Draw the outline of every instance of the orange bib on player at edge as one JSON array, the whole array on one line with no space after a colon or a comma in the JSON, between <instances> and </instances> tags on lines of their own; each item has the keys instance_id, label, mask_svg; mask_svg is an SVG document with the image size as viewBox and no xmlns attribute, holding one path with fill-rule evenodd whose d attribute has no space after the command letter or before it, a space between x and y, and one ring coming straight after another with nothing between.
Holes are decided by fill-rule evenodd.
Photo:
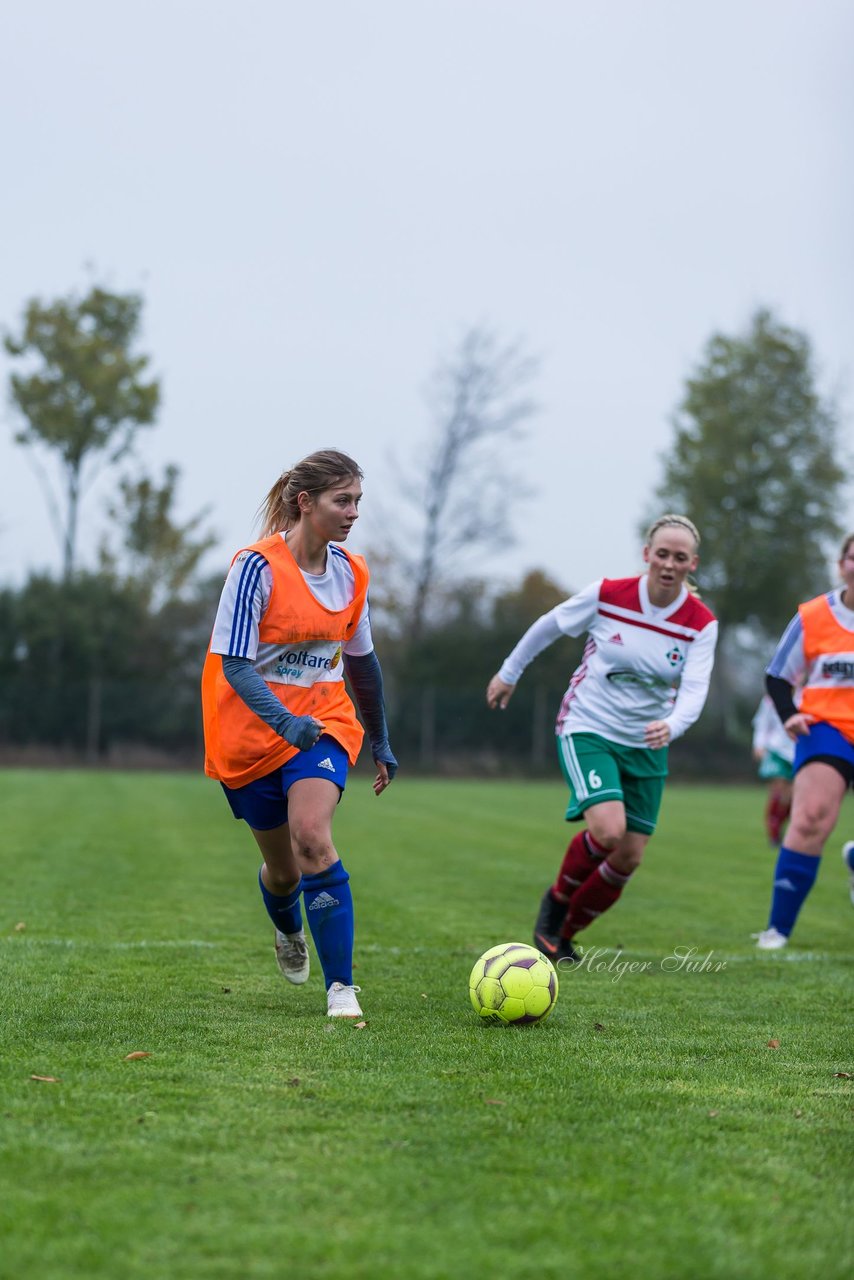
<instances>
[{"instance_id":1,"label":"orange bib on player at edge","mask_svg":"<svg viewBox=\"0 0 854 1280\"><path fill-rule=\"evenodd\" d=\"M259 625L259 642L281 647L275 667L261 673L271 691L295 716L310 715L324 723L324 731L336 739L346 751L352 765L357 759L364 734L344 685L342 647L353 636L365 605L369 576L363 557L345 552L354 576L354 599L345 609L335 612L324 607L311 592L283 537L278 533L244 549L262 554L272 570L273 584L269 602ZM209 648L202 675L202 704L205 740L205 773L232 788L241 787L273 771L299 752L262 721L234 691L223 674L221 655L212 653Z\"/></svg>"},{"instance_id":2,"label":"orange bib on player at edge","mask_svg":"<svg viewBox=\"0 0 854 1280\"><path fill-rule=\"evenodd\" d=\"M854 632L841 625L834 614L826 597L822 595L798 607L803 629L803 642L807 673L806 680L800 699L799 710L835 727L850 741L854 743Z\"/></svg>"}]
</instances>

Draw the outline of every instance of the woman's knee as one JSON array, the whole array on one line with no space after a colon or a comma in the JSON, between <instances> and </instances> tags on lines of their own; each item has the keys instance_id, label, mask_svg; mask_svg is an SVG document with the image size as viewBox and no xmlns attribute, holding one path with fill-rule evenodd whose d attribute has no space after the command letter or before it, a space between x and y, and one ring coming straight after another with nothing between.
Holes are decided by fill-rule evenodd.
<instances>
[{"instance_id":1,"label":"woman's knee","mask_svg":"<svg viewBox=\"0 0 854 1280\"><path fill-rule=\"evenodd\" d=\"M598 844L610 852L615 849L626 834L625 818L620 819L616 814L605 817L595 815L595 810L586 815L588 828L591 834Z\"/></svg>"},{"instance_id":2,"label":"woman's knee","mask_svg":"<svg viewBox=\"0 0 854 1280\"><path fill-rule=\"evenodd\" d=\"M617 871L624 875L628 875L635 871L641 863L648 840L648 837L632 831L627 833L608 857L609 864Z\"/></svg>"},{"instance_id":3,"label":"woman's knee","mask_svg":"<svg viewBox=\"0 0 854 1280\"><path fill-rule=\"evenodd\" d=\"M836 814L830 807L822 803L809 799L801 802L791 816L789 837L796 832L802 837L813 841L818 840L825 840L829 835L835 822Z\"/></svg>"},{"instance_id":4,"label":"woman's knee","mask_svg":"<svg viewBox=\"0 0 854 1280\"><path fill-rule=\"evenodd\" d=\"M325 822L308 817L291 824L291 841L294 851L304 870L320 871L334 861L335 855L329 826Z\"/></svg>"}]
</instances>

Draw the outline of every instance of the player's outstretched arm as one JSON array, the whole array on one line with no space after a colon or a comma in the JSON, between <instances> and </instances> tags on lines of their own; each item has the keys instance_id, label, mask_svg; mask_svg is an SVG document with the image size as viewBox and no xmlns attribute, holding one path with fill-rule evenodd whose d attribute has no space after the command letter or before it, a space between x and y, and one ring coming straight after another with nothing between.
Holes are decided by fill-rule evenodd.
<instances>
[{"instance_id":1,"label":"player's outstretched arm","mask_svg":"<svg viewBox=\"0 0 854 1280\"><path fill-rule=\"evenodd\" d=\"M577 634L572 630L563 633L558 620L559 612L572 606L581 596L572 598L564 604L537 619L526 632L489 683L486 694L487 703L491 709L505 709L516 688L516 684L524 671L534 658L563 634Z\"/></svg>"}]
</instances>

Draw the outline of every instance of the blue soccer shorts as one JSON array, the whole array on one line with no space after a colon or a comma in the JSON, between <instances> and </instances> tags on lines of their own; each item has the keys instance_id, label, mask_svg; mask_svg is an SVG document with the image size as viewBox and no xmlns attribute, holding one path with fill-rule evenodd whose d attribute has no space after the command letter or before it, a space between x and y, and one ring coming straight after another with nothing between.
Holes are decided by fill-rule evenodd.
<instances>
[{"instance_id":1,"label":"blue soccer shorts","mask_svg":"<svg viewBox=\"0 0 854 1280\"><path fill-rule=\"evenodd\" d=\"M794 767L795 773L806 764L816 762L827 763L838 771L850 786L854 786L854 745L838 729L826 722L820 721L811 726L808 734L797 738L795 749Z\"/></svg>"},{"instance_id":2,"label":"blue soccer shorts","mask_svg":"<svg viewBox=\"0 0 854 1280\"><path fill-rule=\"evenodd\" d=\"M339 789L339 801L345 787L349 763L346 751L333 737L323 734L309 751L299 751L284 764L266 775L240 788L231 788L221 784L235 818L244 820L254 830L262 831L276 828L288 822L287 794L294 782L306 778L321 778L335 783Z\"/></svg>"}]
</instances>

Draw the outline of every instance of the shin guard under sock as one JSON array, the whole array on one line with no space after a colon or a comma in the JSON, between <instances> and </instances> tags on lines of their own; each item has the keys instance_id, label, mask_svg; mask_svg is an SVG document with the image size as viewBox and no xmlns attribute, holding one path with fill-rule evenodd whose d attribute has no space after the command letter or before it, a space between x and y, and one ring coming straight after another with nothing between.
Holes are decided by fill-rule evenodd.
<instances>
[{"instance_id":1,"label":"shin guard under sock","mask_svg":"<svg viewBox=\"0 0 854 1280\"><path fill-rule=\"evenodd\" d=\"M302 886L300 881L288 895L277 895L271 892L263 882L261 871L259 870L258 882L265 907L277 930L284 934L298 933L302 928L302 917L300 905Z\"/></svg>"},{"instance_id":2,"label":"shin guard under sock","mask_svg":"<svg viewBox=\"0 0 854 1280\"><path fill-rule=\"evenodd\" d=\"M352 962L354 939L354 912L348 874L339 860L320 874L304 875L302 882L307 919L323 971L327 989L335 981L352 986Z\"/></svg>"},{"instance_id":3,"label":"shin guard under sock","mask_svg":"<svg viewBox=\"0 0 854 1280\"><path fill-rule=\"evenodd\" d=\"M563 938L570 939L580 930L584 928L600 915L615 904L632 874L624 874L617 871L604 860L572 896L561 933Z\"/></svg>"},{"instance_id":4,"label":"shin guard under sock","mask_svg":"<svg viewBox=\"0 0 854 1280\"><path fill-rule=\"evenodd\" d=\"M817 876L821 858L800 853L783 846L780 850L776 866L768 926L788 937L793 928L800 910Z\"/></svg>"},{"instance_id":5,"label":"shin guard under sock","mask_svg":"<svg viewBox=\"0 0 854 1280\"><path fill-rule=\"evenodd\" d=\"M552 894L558 901L568 901L606 857L608 850L597 842L585 828L576 834L568 847L556 880L552 888Z\"/></svg>"}]
</instances>

